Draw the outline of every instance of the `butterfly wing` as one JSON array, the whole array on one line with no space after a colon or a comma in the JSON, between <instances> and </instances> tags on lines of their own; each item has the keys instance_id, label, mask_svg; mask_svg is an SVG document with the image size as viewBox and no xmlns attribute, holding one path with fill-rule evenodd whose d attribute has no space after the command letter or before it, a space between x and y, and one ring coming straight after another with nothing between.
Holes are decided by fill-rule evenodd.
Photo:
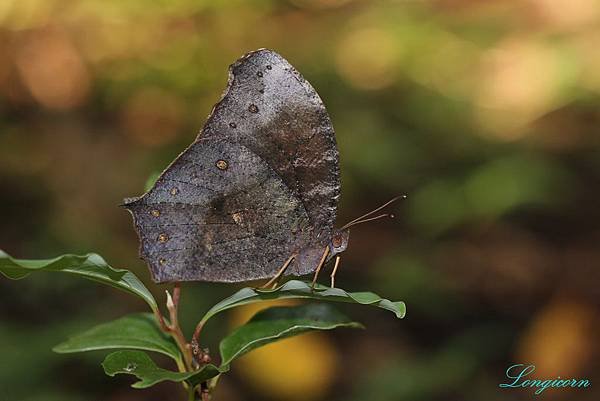
<instances>
[{"instance_id":1,"label":"butterfly wing","mask_svg":"<svg viewBox=\"0 0 600 401\"><path fill-rule=\"evenodd\" d=\"M339 190L339 158L332 125L324 105L315 90L288 62L275 52L263 49L244 56L230 67L228 85L220 102L216 104L198 138L162 175L150 192L124 205L132 211L141 243L141 256L149 264L155 282L199 280L231 282L271 277L290 255L299 253L288 273L305 274L316 269L324 245L330 240L335 220ZM217 165L222 160L228 166L222 169Z\"/></svg>"},{"instance_id":2,"label":"butterfly wing","mask_svg":"<svg viewBox=\"0 0 600 401\"><path fill-rule=\"evenodd\" d=\"M339 157L332 124L324 105L313 87L283 57L272 51L263 49L248 54L230 66L228 85L220 102L216 104L199 137L204 138L228 138L232 141L243 144L268 164L277 174L297 199L304 205L315 233L311 241L319 244L330 240L335 220L340 189L338 161Z\"/></svg>"},{"instance_id":3,"label":"butterfly wing","mask_svg":"<svg viewBox=\"0 0 600 401\"><path fill-rule=\"evenodd\" d=\"M125 207L132 212L141 244L140 254L150 267L154 281L160 282L200 280L204 281L233 282L272 277L285 259L295 251L296 245L308 242L311 236L310 219L303 204L287 187L276 173L259 157L243 145L220 139L198 139L167 168L150 191L141 197L127 201ZM313 255L309 263L316 263Z\"/></svg>"}]
</instances>

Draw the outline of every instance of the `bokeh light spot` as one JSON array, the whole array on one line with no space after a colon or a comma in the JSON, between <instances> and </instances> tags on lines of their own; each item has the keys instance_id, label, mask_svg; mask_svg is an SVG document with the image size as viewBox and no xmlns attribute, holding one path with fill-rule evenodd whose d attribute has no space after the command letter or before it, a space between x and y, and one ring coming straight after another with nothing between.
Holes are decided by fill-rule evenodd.
<instances>
[{"instance_id":1,"label":"bokeh light spot","mask_svg":"<svg viewBox=\"0 0 600 401\"><path fill-rule=\"evenodd\" d=\"M474 100L479 109L477 116L482 126L488 130L482 132L504 140L515 140L526 134L525 126L538 117L556 107L565 99L563 90L575 77L572 65L564 61L564 55L555 49L523 38L510 38L483 54L480 69L480 84L474 95Z\"/></svg>"},{"instance_id":2,"label":"bokeh light spot","mask_svg":"<svg viewBox=\"0 0 600 401\"><path fill-rule=\"evenodd\" d=\"M48 108L61 110L73 108L83 103L87 97L89 91L90 79L87 69L82 59L65 32L57 29L45 29L33 33L25 38L23 44L18 49L16 56L16 65L24 83L35 100Z\"/></svg>"},{"instance_id":3,"label":"bokeh light spot","mask_svg":"<svg viewBox=\"0 0 600 401\"><path fill-rule=\"evenodd\" d=\"M335 351L325 335L321 333L309 333L279 341L257 349L243 356L234 363L242 373L246 381L266 395L273 399L292 400L307 400L320 399L325 395L333 381L337 370L338 362ZM244 323L260 310L273 306L292 305L297 302L286 300L269 301L237 308L232 311L232 323L236 326Z\"/></svg>"},{"instance_id":4,"label":"bokeh light spot","mask_svg":"<svg viewBox=\"0 0 600 401\"><path fill-rule=\"evenodd\" d=\"M560 0L528 0L538 18L544 23L555 29L564 30L573 30L596 21L600 15L600 3L596 0L570 0L567 2Z\"/></svg>"},{"instance_id":5,"label":"bokeh light spot","mask_svg":"<svg viewBox=\"0 0 600 401\"><path fill-rule=\"evenodd\" d=\"M389 32L379 28L363 28L351 32L344 37L339 44L336 54L336 64L338 72L352 85L361 89L379 89L391 85L395 80L401 50L399 44Z\"/></svg>"},{"instance_id":6,"label":"bokeh light spot","mask_svg":"<svg viewBox=\"0 0 600 401\"><path fill-rule=\"evenodd\" d=\"M533 320L529 328L524 332L517 350L519 361L535 361L536 369L535 374L539 377L555 377L559 371L562 377L575 376L583 372L583 368L589 360L589 351L597 340L597 334L593 328L595 311L584 304L564 299L557 299L546 305Z\"/></svg>"}]
</instances>

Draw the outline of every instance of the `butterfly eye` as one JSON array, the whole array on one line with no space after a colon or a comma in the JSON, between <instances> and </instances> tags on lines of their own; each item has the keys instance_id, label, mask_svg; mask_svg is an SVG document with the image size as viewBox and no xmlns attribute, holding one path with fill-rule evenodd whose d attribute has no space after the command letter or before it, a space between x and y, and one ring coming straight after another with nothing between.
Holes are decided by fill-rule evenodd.
<instances>
[{"instance_id":1,"label":"butterfly eye","mask_svg":"<svg viewBox=\"0 0 600 401\"><path fill-rule=\"evenodd\" d=\"M334 236L332 240L332 243L335 248L339 248L342 244L342 239L340 235L338 234L334 235Z\"/></svg>"},{"instance_id":2,"label":"butterfly eye","mask_svg":"<svg viewBox=\"0 0 600 401\"><path fill-rule=\"evenodd\" d=\"M248 108L248 111L252 113L258 113L259 109L258 108L255 104L250 104Z\"/></svg>"}]
</instances>

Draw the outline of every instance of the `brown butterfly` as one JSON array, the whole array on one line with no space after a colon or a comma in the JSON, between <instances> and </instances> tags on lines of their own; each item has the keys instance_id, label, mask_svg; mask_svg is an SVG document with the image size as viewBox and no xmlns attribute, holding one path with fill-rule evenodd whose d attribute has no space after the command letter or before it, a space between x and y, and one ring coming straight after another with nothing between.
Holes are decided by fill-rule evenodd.
<instances>
[{"instance_id":1,"label":"brown butterfly","mask_svg":"<svg viewBox=\"0 0 600 401\"><path fill-rule=\"evenodd\" d=\"M148 263L155 282L193 281L234 282L271 278L267 285L272 284L285 273L301 275L316 271L313 283L325 262L347 249L350 226L389 215L370 216L398 198L336 230L334 226L340 189L339 172L339 155L331 121L321 99L311 85L281 55L263 48L246 55L230 66L228 84L221 99L214 107L197 139L164 171L150 190L140 197L125 200L124 206L132 213L141 244L140 255ZM332 287L339 262L338 255L331 278Z\"/></svg>"}]
</instances>

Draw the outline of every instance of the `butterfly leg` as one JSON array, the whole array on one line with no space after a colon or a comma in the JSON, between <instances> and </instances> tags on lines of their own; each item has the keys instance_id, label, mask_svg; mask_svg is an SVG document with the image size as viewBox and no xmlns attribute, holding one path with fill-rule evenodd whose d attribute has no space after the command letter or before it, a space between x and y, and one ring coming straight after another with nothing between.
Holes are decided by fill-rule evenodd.
<instances>
[{"instance_id":1,"label":"butterfly leg","mask_svg":"<svg viewBox=\"0 0 600 401\"><path fill-rule=\"evenodd\" d=\"M274 277L270 279L267 283L260 287L263 288L267 288L271 286L272 285L276 285L276 284L278 280L283 274L286 271L290 264L297 255L298 254L292 254L286 261L278 271Z\"/></svg>"},{"instance_id":2,"label":"butterfly leg","mask_svg":"<svg viewBox=\"0 0 600 401\"><path fill-rule=\"evenodd\" d=\"M334 288L335 286L335 276L340 262L341 258L340 256L336 256L336 258L333 270L330 276L331 278L331 288Z\"/></svg>"},{"instance_id":3,"label":"butterfly leg","mask_svg":"<svg viewBox=\"0 0 600 401\"><path fill-rule=\"evenodd\" d=\"M329 253L329 246L326 246L320 261L316 269L314 277L312 281L311 288L313 288L314 289L316 282L318 276L320 271L324 264Z\"/></svg>"}]
</instances>

